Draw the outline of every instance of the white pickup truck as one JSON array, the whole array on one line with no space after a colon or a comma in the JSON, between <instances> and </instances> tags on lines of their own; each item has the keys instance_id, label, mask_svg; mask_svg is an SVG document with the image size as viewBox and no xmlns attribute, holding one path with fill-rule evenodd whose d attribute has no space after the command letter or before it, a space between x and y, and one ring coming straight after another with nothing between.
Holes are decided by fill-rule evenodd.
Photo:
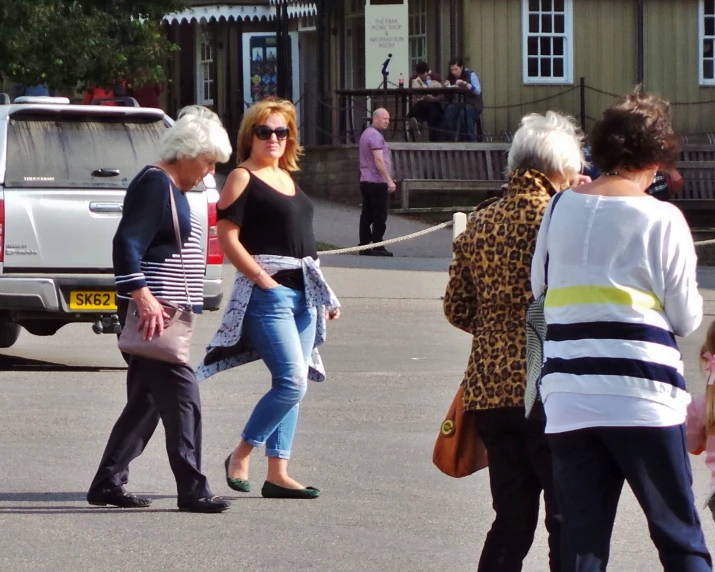
<instances>
[{"instance_id":1,"label":"white pickup truck","mask_svg":"<svg viewBox=\"0 0 715 572\"><path fill-rule=\"evenodd\" d=\"M124 194L129 183L143 166L157 159L157 144L162 134L173 122L162 110L118 105L73 105L65 98L18 97L12 104L0 93L0 348L14 345L22 328L35 335L50 336L67 323L90 322L96 333L119 333L112 262L112 239L121 216ZM206 268L204 284L204 309L218 310L221 300L221 270L223 258L216 235L216 205L218 193L212 176L208 176L201 187L187 193L191 208L202 222Z\"/></svg>"}]
</instances>

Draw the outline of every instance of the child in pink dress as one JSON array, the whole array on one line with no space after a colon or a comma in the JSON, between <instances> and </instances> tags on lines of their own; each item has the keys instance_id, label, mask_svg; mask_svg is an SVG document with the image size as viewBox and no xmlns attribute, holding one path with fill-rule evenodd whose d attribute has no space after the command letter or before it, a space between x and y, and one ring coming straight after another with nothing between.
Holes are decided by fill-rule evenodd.
<instances>
[{"instance_id":1,"label":"child in pink dress","mask_svg":"<svg viewBox=\"0 0 715 572\"><path fill-rule=\"evenodd\" d=\"M703 395L695 396L688 407L687 414L686 428L687 446L690 453L698 455L705 451L705 462L711 474L711 483L706 503L715 518L715 321L709 326L705 342L702 347L700 360L703 371L708 374L706 389Z\"/></svg>"}]
</instances>

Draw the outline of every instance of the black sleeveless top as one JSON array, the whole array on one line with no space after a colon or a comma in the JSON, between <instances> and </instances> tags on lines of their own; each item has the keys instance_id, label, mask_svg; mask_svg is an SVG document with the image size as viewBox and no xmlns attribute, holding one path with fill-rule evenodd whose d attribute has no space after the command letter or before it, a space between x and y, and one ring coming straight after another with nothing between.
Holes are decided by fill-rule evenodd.
<instances>
[{"instance_id":1,"label":"black sleeveless top","mask_svg":"<svg viewBox=\"0 0 715 572\"><path fill-rule=\"evenodd\" d=\"M246 169L250 176L249 182L242 194L230 205L225 209L217 209L217 220L228 219L240 228L239 241L251 255L269 254L297 258L311 257L317 259L317 252L313 229L313 206L308 197L296 183L294 196L284 195ZM304 290L304 283L302 269L280 271L272 276L278 283L299 290Z\"/></svg>"}]
</instances>

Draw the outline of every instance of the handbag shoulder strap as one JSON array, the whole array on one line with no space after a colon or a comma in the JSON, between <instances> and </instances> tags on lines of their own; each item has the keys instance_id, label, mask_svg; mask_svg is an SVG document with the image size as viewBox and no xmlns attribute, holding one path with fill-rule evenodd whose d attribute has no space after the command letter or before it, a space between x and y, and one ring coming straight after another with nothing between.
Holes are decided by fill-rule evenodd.
<instances>
[{"instance_id":1,"label":"handbag shoulder strap","mask_svg":"<svg viewBox=\"0 0 715 572\"><path fill-rule=\"evenodd\" d=\"M172 219L176 243L180 259L182 270L182 274L184 281L185 292L187 297L187 304L191 306L191 301L183 256L182 247L176 202L173 191L173 185L169 176L164 170L154 166L153 168L163 173L166 177L168 181L168 185L169 197L172 215Z\"/></svg>"},{"instance_id":2,"label":"handbag shoulder strap","mask_svg":"<svg viewBox=\"0 0 715 572\"><path fill-rule=\"evenodd\" d=\"M551 207L551 212L550 216L549 225L550 226L553 219L553 214L558 202L562 196L565 191L557 193L553 198L553 203ZM547 248L545 263L544 284L544 288L548 288L548 277L549 255Z\"/></svg>"},{"instance_id":3,"label":"handbag shoulder strap","mask_svg":"<svg viewBox=\"0 0 715 572\"><path fill-rule=\"evenodd\" d=\"M184 283L185 291L187 298L187 304L191 306L191 299L189 291L187 278L184 263L180 233L180 229L179 224L176 203L171 182L169 183L169 195L170 199L173 223L177 246L180 258Z\"/></svg>"}]
</instances>

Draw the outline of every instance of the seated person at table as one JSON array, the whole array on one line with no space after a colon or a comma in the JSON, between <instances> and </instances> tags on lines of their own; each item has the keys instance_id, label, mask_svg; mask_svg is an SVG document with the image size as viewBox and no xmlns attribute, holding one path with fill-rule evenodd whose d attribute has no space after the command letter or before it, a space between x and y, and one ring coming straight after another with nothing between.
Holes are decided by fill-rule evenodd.
<instances>
[{"instance_id":1,"label":"seated person at table","mask_svg":"<svg viewBox=\"0 0 715 572\"><path fill-rule=\"evenodd\" d=\"M439 130L443 117L443 111L442 96L436 96L427 94L422 96L412 95L410 110L407 115L409 119L408 128L413 133L418 132L418 122L425 121L429 127L429 142L439 141ZM427 62L421 61L416 64L415 74L410 77L409 87L416 88L442 87L442 79L438 74L431 71Z\"/></svg>"},{"instance_id":2,"label":"seated person at table","mask_svg":"<svg viewBox=\"0 0 715 572\"><path fill-rule=\"evenodd\" d=\"M449 68L450 72L444 86L453 86L466 88L469 92L463 96L465 100L461 101L459 97L452 96L444 112L444 118L447 129L454 132L466 133L466 140L472 142L478 141L475 132L475 124L482 112L484 106L483 104L481 84L476 73L465 67L461 58L456 57L449 60Z\"/></svg>"}]
</instances>

